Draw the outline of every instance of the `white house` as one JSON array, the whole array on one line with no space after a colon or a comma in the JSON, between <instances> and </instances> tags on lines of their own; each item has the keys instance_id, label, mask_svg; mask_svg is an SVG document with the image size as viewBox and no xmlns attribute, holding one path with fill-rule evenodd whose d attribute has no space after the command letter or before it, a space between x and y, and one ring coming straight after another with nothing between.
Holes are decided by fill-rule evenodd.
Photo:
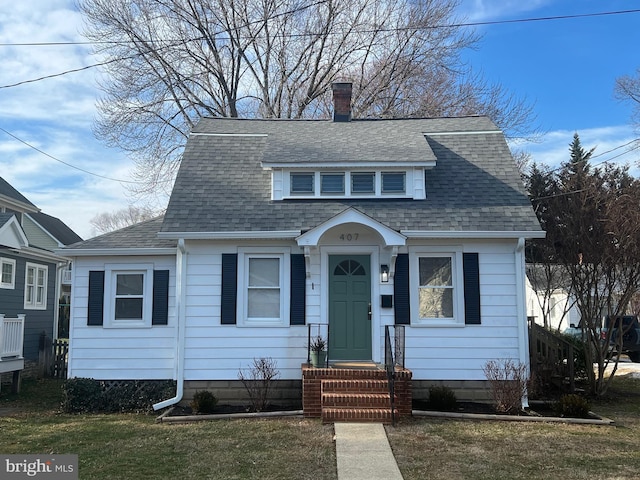
<instances>
[{"instance_id":1,"label":"white house","mask_svg":"<svg viewBox=\"0 0 640 480\"><path fill-rule=\"evenodd\" d=\"M351 84L334 84L335 120L264 120L203 118L190 135L165 216L80 243L64 251L74 261L69 364L69 376L111 380L138 379L176 379L177 395L157 407L179 402L196 388L213 388L219 396L238 387L238 372L255 358L269 357L276 360L283 386L300 399L302 365L307 363L309 324L313 333L329 334L329 362L385 362L384 339L386 325L405 325L405 367L412 372L414 396L421 397L431 383L446 383L457 389L459 398L472 397L486 384L482 366L489 360L506 358L525 363L529 362L525 296L524 241L543 236L502 133L487 117L371 120L350 119Z\"/></svg>"}]
</instances>

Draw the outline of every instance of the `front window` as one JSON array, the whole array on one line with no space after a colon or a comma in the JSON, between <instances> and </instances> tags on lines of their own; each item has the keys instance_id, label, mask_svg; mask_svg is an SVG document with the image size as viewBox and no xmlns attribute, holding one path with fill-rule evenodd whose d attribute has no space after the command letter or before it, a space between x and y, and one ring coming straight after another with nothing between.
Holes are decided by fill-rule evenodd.
<instances>
[{"instance_id":1,"label":"front window","mask_svg":"<svg viewBox=\"0 0 640 480\"><path fill-rule=\"evenodd\" d=\"M452 261L451 257L419 257L419 315L421 319L434 318L446 318L451 319L454 317L453 306L453 294Z\"/></svg>"},{"instance_id":2,"label":"front window","mask_svg":"<svg viewBox=\"0 0 640 480\"><path fill-rule=\"evenodd\" d=\"M282 248L265 248L257 250L252 248L240 248L238 258L238 312L239 324L245 326L280 326L288 324L287 310L284 306L289 304L285 297L289 293L285 287L290 280L290 258Z\"/></svg>"},{"instance_id":3,"label":"front window","mask_svg":"<svg viewBox=\"0 0 640 480\"><path fill-rule=\"evenodd\" d=\"M410 252L410 286L412 294L410 294L412 321L412 325L429 327L464 325L464 277L462 266L462 251L450 252L441 247L434 247L431 251L427 250Z\"/></svg>"},{"instance_id":4,"label":"front window","mask_svg":"<svg viewBox=\"0 0 640 480\"><path fill-rule=\"evenodd\" d=\"M0 288L9 289L14 289L15 285L15 279L16 261L12 259L4 258L0 258Z\"/></svg>"},{"instance_id":5,"label":"front window","mask_svg":"<svg viewBox=\"0 0 640 480\"><path fill-rule=\"evenodd\" d=\"M144 273L116 273L115 314L115 320L143 320L144 285Z\"/></svg>"},{"instance_id":6,"label":"front window","mask_svg":"<svg viewBox=\"0 0 640 480\"><path fill-rule=\"evenodd\" d=\"M105 269L104 325L108 328L133 327L151 327L152 323L153 289L153 264L106 264Z\"/></svg>"},{"instance_id":7,"label":"front window","mask_svg":"<svg viewBox=\"0 0 640 480\"><path fill-rule=\"evenodd\" d=\"M48 268L47 266L37 264L27 263L26 266L25 283L24 304L24 308L29 309L35 309L42 310L46 309L47 299L47 290Z\"/></svg>"}]
</instances>

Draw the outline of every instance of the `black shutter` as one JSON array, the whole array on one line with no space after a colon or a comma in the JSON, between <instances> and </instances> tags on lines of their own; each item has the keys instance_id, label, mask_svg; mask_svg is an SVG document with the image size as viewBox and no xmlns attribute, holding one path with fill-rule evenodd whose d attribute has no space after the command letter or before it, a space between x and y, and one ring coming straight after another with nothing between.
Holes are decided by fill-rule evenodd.
<instances>
[{"instance_id":1,"label":"black shutter","mask_svg":"<svg viewBox=\"0 0 640 480\"><path fill-rule=\"evenodd\" d=\"M153 277L153 296L152 319L152 325L168 325L168 307L169 285L169 270L154 270Z\"/></svg>"},{"instance_id":2,"label":"black shutter","mask_svg":"<svg viewBox=\"0 0 640 480\"><path fill-rule=\"evenodd\" d=\"M481 324L480 299L480 289L479 268L478 253L463 253L463 260L464 288L465 318L465 324Z\"/></svg>"},{"instance_id":3,"label":"black shutter","mask_svg":"<svg viewBox=\"0 0 640 480\"><path fill-rule=\"evenodd\" d=\"M221 302L221 324L236 324L237 289L237 254L222 254L222 279Z\"/></svg>"},{"instance_id":4,"label":"black shutter","mask_svg":"<svg viewBox=\"0 0 640 480\"><path fill-rule=\"evenodd\" d=\"M290 303L290 325L305 325L306 295L306 274L305 259L303 254L292 254L290 257L291 268Z\"/></svg>"},{"instance_id":5,"label":"black shutter","mask_svg":"<svg viewBox=\"0 0 640 480\"><path fill-rule=\"evenodd\" d=\"M89 273L88 304L87 325L103 325L104 293L104 283L105 271L90 271Z\"/></svg>"},{"instance_id":6,"label":"black shutter","mask_svg":"<svg viewBox=\"0 0 640 480\"><path fill-rule=\"evenodd\" d=\"M394 302L395 324L400 325L410 325L410 319L409 268L409 258L408 254L399 254L396 259L395 265L394 284Z\"/></svg>"}]
</instances>

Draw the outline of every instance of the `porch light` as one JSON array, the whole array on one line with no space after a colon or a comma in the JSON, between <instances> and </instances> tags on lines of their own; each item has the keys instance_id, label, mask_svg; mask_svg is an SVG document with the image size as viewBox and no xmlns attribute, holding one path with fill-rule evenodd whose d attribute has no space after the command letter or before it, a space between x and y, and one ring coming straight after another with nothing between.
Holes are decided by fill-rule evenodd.
<instances>
[{"instance_id":1,"label":"porch light","mask_svg":"<svg viewBox=\"0 0 640 480\"><path fill-rule=\"evenodd\" d=\"M388 283L389 279L389 266L385 264L383 264L380 269L381 273L381 282L384 283Z\"/></svg>"}]
</instances>

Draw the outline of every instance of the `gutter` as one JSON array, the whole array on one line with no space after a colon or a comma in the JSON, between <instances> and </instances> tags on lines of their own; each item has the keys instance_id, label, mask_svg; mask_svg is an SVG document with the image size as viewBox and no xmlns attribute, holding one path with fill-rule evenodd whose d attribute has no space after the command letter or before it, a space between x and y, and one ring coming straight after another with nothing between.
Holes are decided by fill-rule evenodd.
<instances>
[{"instance_id":1,"label":"gutter","mask_svg":"<svg viewBox=\"0 0 640 480\"><path fill-rule=\"evenodd\" d=\"M177 387L175 396L169 399L160 402L153 405L153 409L157 411L163 408L176 404L182 400L184 389L184 361L185 339L186 324L185 315L186 284L187 254L184 240L182 237L178 242L176 254L176 292L175 296L176 302L176 330L177 334L176 343L176 357L175 362Z\"/></svg>"}]
</instances>

